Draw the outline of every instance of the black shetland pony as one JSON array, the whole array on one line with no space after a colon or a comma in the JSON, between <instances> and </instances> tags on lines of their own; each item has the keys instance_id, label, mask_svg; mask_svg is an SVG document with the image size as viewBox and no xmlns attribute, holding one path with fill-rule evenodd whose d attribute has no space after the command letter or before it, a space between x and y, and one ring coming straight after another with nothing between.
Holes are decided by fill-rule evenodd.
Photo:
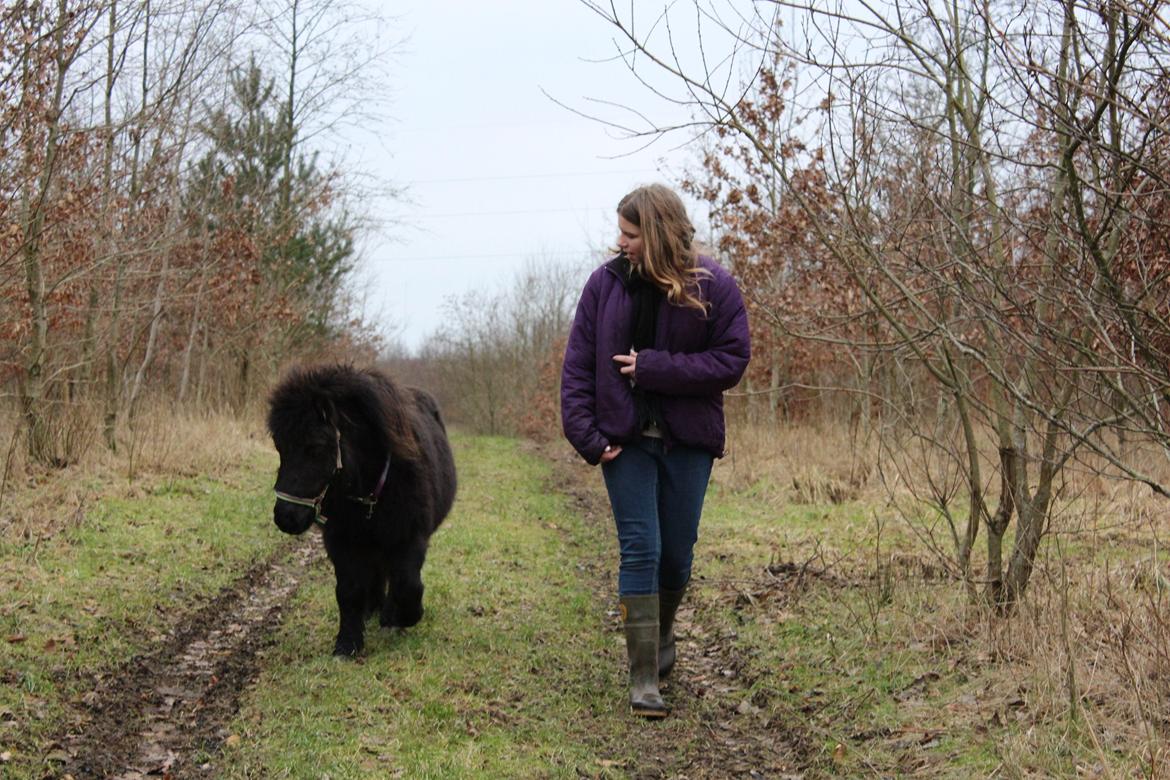
<instances>
[{"instance_id":1,"label":"black shetland pony","mask_svg":"<svg viewBox=\"0 0 1170 780\"><path fill-rule=\"evenodd\" d=\"M423 617L421 570L430 538L451 508L457 488L454 461L436 401L423 390L400 387L382 373L340 365L293 369L271 393L268 426L281 460L276 482L275 524L286 533L301 534L316 523L322 526L324 545L335 570L340 623L333 654L353 657L364 647L364 619L377 612L383 627L409 627Z\"/></svg>"}]
</instances>

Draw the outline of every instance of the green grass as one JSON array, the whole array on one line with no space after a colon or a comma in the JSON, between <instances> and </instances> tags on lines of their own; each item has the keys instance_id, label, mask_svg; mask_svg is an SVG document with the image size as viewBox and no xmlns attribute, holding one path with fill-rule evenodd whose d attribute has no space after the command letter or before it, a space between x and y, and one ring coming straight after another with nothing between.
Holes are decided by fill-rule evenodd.
<instances>
[{"instance_id":1,"label":"green grass","mask_svg":"<svg viewBox=\"0 0 1170 780\"><path fill-rule=\"evenodd\" d=\"M66 701L85 692L87 675L114 668L140 653L155 648L175 617L200 605L256 561L268 556L283 540L271 530L270 476L275 458L249 462L223 480L204 478L178 479L128 486L123 482L90 479L86 487L96 498L88 511L65 532L44 540L0 546L0 592L7 594L0 608L0 727L0 751L11 753L4 777L38 777L46 739L62 727Z\"/></svg>"},{"instance_id":2,"label":"green grass","mask_svg":"<svg viewBox=\"0 0 1170 780\"><path fill-rule=\"evenodd\" d=\"M401 633L368 626L366 651L357 663L330 659L336 616L330 568L319 567L287 620L236 725L238 746L227 749L223 777L330 778L575 777L633 757L605 739L626 729L623 680L614 634L605 632L605 614L577 565L596 555L597 539L548 487L547 467L508 439L455 439L461 490L454 511L434 538L424 572L426 615L419 625Z\"/></svg>"},{"instance_id":3,"label":"green grass","mask_svg":"<svg viewBox=\"0 0 1170 780\"><path fill-rule=\"evenodd\" d=\"M693 697L673 681L667 699L682 705L666 722L651 725L633 722L625 708L624 649L611 612L618 558L608 520L588 522L575 510L546 462L513 440L454 436L461 491L452 514L433 539L424 575L427 614L417 627L393 633L371 623L363 656L351 663L330 658L337 620L331 567L322 559L307 575L221 748L198 757L212 765L207 775L228 778L635 777L658 769L669 775L692 773L711 749L712 725L734 719L745 690L720 693L694 658L680 658L680 675L705 694ZM1079 767L1128 776L1140 765L1143 746L1110 723L1106 704L1118 710L1125 690L1094 690L1079 721L1067 717L1051 650L1021 648L1001 637L1030 629L1031 611L993 622L967 604L960 585L945 580L919 580L896 568L891 586L872 576L892 556L931 558L884 502L874 498L837 505L786 504L781 489L760 483L738 492L717 481L709 492L688 603L695 606L693 630L737 660L736 685L744 685L755 712L738 718L735 726L801 735L807 776L1075 777ZM39 542L0 544L0 772L5 778L41 778L42 761L86 675L116 666L156 644L178 614L197 606L286 541L271 526L270 478L275 456L256 457L221 478L164 479L132 486L93 478L86 486L96 498L69 530ZM767 571L768 564L805 563L826 576L811 576L803 590ZM994 655L1002 648L1017 653L1008 659Z\"/></svg>"}]
</instances>

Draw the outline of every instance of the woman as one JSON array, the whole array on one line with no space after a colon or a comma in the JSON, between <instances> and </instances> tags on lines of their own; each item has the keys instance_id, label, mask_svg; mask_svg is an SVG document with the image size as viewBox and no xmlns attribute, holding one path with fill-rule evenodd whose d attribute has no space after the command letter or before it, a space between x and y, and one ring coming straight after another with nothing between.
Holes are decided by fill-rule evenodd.
<instances>
[{"instance_id":1,"label":"woman","mask_svg":"<svg viewBox=\"0 0 1170 780\"><path fill-rule=\"evenodd\" d=\"M581 296L566 349L562 377L562 422L566 438L589 464L601 464L620 543L619 594L629 660L631 710L637 715L658 718L669 714L658 690L659 679L671 670L675 657L673 620L688 583L702 505L714 458L722 456L726 437L721 393L739 382L751 355L748 322L741 294L729 273L693 249L694 231L679 197L664 185L649 185L630 192L618 203L618 255L592 273Z\"/></svg>"}]
</instances>

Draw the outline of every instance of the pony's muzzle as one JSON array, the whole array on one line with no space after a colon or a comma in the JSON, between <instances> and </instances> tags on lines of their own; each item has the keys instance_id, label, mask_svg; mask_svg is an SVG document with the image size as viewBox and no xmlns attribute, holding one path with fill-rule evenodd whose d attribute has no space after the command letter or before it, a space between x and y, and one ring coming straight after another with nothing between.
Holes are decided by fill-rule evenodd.
<instances>
[{"instance_id":1,"label":"pony's muzzle","mask_svg":"<svg viewBox=\"0 0 1170 780\"><path fill-rule=\"evenodd\" d=\"M312 507L301 506L277 500L274 507L274 522L280 530L288 534L297 535L304 533L313 525L316 513Z\"/></svg>"}]
</instances>

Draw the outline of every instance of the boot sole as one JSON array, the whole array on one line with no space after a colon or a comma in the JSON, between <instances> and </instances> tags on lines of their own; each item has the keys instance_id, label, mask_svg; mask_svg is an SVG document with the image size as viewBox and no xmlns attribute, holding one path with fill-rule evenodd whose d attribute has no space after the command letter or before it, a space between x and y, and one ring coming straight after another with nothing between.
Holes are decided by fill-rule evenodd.
<instances>
[{"instance_id":1,"label":"boot sole","mask_svg":"<svg viewBox=\"0 0 1170 780\"><path fill-rule=\"evenodd\" d=\"M664 719L669 715L669 711L665 710L656 710L640 709L631 707L631 714L635 716L651 719Z\"/></svg>"}]
</instances>

